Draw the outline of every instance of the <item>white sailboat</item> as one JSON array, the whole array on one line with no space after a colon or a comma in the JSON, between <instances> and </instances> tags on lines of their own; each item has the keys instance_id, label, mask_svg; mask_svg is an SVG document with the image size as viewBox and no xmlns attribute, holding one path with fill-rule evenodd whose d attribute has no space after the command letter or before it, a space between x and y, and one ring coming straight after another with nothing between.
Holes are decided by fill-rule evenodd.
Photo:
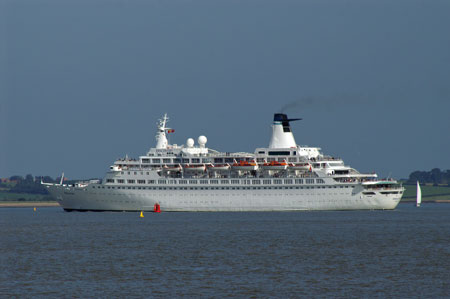
<instances>
[{"instance_id":1,"label":"white sailboat","mask_svg":"<svg viewBox=\"0 0 450 299\"><path fill-rule=\"evenodd\" d=\"M416 207L420 207L422 199L422 194L420 186L419 181L417 181L417 194L416 203Z\"/></svg>"}]
</instances>

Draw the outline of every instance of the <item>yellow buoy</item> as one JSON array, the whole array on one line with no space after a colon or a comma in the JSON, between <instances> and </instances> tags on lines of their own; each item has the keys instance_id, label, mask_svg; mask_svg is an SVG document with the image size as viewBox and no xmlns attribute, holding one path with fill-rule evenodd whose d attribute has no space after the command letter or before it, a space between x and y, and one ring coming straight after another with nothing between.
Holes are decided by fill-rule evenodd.
<instances>
[{"instance_id":1,"label":"yellow buoy","mask_svg":"<svg viewBox=\"0 0 450 299\"><path fill-rule=\"evenodd\" d=\"M143 218L144 218L143 210L142 212L141 210L140 217Z\"/></svg>"},{"instance_id":2,"label":"yellow buoy","mask_svg":"<svg viewBox=\"0 0 450 299\"><path fill-rule=\"evenodd\" d=\"M36 211L36 207L34 207L34 211Z\"/></svg>"}]
</instances>

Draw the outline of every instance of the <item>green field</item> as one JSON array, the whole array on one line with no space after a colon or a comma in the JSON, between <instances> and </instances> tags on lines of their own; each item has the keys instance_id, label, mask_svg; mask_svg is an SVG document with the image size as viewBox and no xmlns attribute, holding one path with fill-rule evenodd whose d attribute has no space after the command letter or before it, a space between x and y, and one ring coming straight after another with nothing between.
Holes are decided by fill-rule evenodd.
<instances>
[{"instance_id":1,"label":"green field","mask_svg":"<svg viewBox=\"0 0 450 299\"><path fill-rule=\"evenodd\" d=\"M4 201L2 202L9 201L39 201L54 201L54 199L49 196L50 195L40 194L19 193L10 193L8 192L0 191L0 201Z\"/></svg>"},{"instance_id":2,"label":"green field","mask_svg":"<svg viewBox=\"0 0 450 299\"><path fill-rule=\"evenodd\" d=\"M422 201L448 200L450 200L450 187L444 186L435 186L421 185L422 195ZM416 201L416 185L403 185L406 189L404 194L401 201Z\"/></svg>"}]
</instances>

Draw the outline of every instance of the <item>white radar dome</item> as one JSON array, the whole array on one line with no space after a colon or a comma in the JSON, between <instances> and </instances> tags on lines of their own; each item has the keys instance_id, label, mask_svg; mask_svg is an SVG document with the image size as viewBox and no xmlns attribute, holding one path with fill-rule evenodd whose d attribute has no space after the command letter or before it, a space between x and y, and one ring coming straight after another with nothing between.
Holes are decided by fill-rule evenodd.
<instances>
[{"instance_id":1,"label":"white radar dome","mask_svg":"<svg viewBox=\"0 0 450 299\"><path fill-rule=\"evenodd\" d=\"M194 139L192 138L188 138L186 142L186 144L188 148L192 148L194 145Z\"/></svg>"},{"instance_id":2,"label":"white radar dome","mask_svg":"<svg viewBox=\"0 0 450 299\"><path fill-rule=\"evenodd\" d=\"M206 142L207 144L207 140L206 136L202 136L204 135L198 137L198 142L200 146L201 147L205 147Z\"/></svg>"}]
</instances>

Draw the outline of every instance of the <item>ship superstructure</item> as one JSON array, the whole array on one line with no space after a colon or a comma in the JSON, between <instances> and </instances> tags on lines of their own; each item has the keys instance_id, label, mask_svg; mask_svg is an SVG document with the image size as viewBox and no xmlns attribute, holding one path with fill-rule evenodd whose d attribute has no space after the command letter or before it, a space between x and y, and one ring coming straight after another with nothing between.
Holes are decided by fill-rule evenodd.
<instances>
[{"instance_id":1,"label":"ship superstructure","mask_svg":"<svg viewBox=\"0 0 450 299\"><path fill-rule=\"evenodd\" d=\"M376 174L364 174L345 164L342 159L322 154L320 148L297 145L289 123L300 119L289 119L286 114L278 113L274 115L271 139L267 148L257 148L254 153L240 152L233 153L216 151L206 146L207 140L205 136L198 137L196 145L193 138L188 138L185 145L169 144L167 134L175 131L167 126L169 120L166 114L157 124L156 146L137 159L125 158L119 159L112 165L102 181L81 182L73 185L55 184L45 184L50 192L66 211L79 210L114 211L146 211L150 210L173 211L276 211L301 210L395 209L401 198L404 188L394 180L379 180Z\"/></svg>"}]
</instances>

